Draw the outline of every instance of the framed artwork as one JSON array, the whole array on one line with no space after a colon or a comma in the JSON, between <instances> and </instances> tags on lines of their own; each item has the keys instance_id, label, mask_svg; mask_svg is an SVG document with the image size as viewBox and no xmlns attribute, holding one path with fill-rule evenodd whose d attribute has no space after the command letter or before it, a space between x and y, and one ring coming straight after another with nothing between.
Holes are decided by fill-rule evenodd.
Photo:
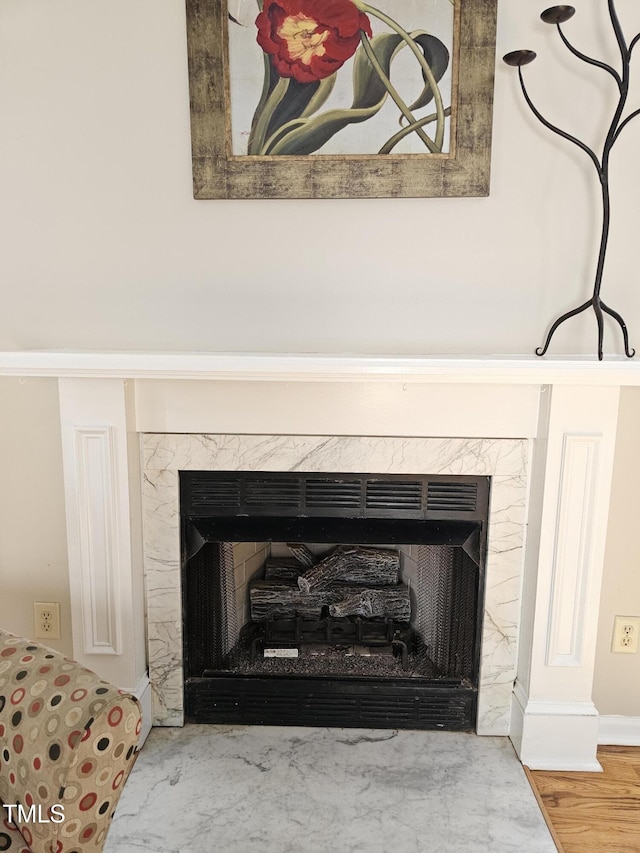
<instances>
[{"instance_id":1,"label":"framed artwork","mask_svg":"<svg viewBox=\"0 0 640 853\"><path fill-rule=\"evenodd\" d=\"M186 0L194 194L195 199L429 197L489 195L489 188L497 0L343 0Z\"/></svg>"}]
</instances>

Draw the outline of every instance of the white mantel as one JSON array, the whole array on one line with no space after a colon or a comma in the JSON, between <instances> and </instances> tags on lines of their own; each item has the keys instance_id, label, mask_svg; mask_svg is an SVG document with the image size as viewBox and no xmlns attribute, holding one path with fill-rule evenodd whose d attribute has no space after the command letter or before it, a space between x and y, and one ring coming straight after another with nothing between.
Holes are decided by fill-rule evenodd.
<instances>
[{"instance_id":1,"label":"white mantel","mask_svg":"<svg viewBox=\"0 0 640 853\"><path fill-rule=\"evenodd\" d=\"M141 588L140 433L219 434L301 436L368 436L521 440L529 447L522 599L517 636L517 669L511 708L510 735L523 762L536 768L599 769L595 758L599 717L591 699L598 615L620 386L640 384L640 363L623 359L470 358L427 358L245 354L57 353L0 353L0 374L59 377L75 655L126 686L144 685L145 673L131 663L129 644L140 645L144 638L145 614Z\"/></svg>"},{"instance_id":2,"label":"white mantel","mask_svg":"<svg viewBox=\"0 0 640 853\"><path fill-rule=\"evenodd\" d=\"M550 384L640 386L640 361L618 356L608 356L601 362L591 357L540 358L533 356L457 356L343 355L256 353L108 352L16 351L0 353L0 375L143 379L192 379L246 381L399 381L404 382L518 384L541 385Z\"/></svg>"}]
</instances>

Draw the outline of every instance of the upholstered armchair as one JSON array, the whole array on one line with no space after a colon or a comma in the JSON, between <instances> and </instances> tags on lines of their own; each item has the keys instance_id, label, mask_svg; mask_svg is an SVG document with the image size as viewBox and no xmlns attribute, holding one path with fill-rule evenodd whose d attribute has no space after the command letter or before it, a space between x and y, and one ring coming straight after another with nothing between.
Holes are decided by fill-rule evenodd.
<instances>
[{"instance_id":1,"label":"upholstered armchair","mask_svg":"<svg viewBox=\"0 0 640 853\"><path fill-rule=\"evenodd\" d=\"M134 697L116 688L63 654L0 630L0 850L12 853L98 853L103 849L111 819L136 755L141 722L140 705Z\"/></svg>"}]
</instances>

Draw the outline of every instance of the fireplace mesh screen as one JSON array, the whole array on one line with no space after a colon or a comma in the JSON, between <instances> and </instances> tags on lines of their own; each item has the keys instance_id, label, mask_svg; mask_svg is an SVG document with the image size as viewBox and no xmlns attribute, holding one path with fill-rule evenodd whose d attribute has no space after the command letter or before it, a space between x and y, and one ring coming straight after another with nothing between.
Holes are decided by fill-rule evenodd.
<instances>
[{"instance_id":1,"label":"fireplace mesh screen","mask_svg":"<svg viewBox=\"0 0 640 853\"><path fill-rule=\"evenodd\" d=\"M222 611L221 616L222 626L219 653L222 660L238 642L239 632L237 614L235 590L235 579L233 545L227 542L220 543L220 562Z\"/></svg>"},{"instance_id":2,"label":"fireplace mesh screen","mask_svg":"<svg viewBox=\"0 0 640 853\"><path fill-rule=\"evenodd\" d=\"M219 666L238 640L239 632L235 600L233 544L226 542L207 544L189 560L189 570L185 578L186 604L192 626L197 624L198 630L188 630L186 645L189 668L193 671L200 672L212 666Z\"/></svg>"},{"instance_id":3,"label":"fireplace mesh screen","mask_svg":"<svg viewBox=\"0 0 640 853\"><path fill-rule=\"evenodd\" d=\"M419 545L417 551L417 566L418 570L416 627L424 642L429 656L438 669L449 676L470 677L473 670L473 657L477 587L474 564L460 548Z\"/></svg>"}]
</instances>

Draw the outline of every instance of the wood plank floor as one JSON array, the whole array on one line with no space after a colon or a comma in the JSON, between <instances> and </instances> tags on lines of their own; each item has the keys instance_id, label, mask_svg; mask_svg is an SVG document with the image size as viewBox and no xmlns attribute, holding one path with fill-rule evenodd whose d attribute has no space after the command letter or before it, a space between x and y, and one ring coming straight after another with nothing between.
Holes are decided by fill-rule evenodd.
<instances>
[{"instance_id":1,"label":"wood plank floor","mask_svg":"<svg viewBox=\"0 0 640 853\"><path fill-rule=\"evenodd\" d=\"M590 773L531 771L525 768L560 853L640 853L640 747L603 746L598 749L598 759L603 767L604 773Z\"/></svg>"}]
</instances>

